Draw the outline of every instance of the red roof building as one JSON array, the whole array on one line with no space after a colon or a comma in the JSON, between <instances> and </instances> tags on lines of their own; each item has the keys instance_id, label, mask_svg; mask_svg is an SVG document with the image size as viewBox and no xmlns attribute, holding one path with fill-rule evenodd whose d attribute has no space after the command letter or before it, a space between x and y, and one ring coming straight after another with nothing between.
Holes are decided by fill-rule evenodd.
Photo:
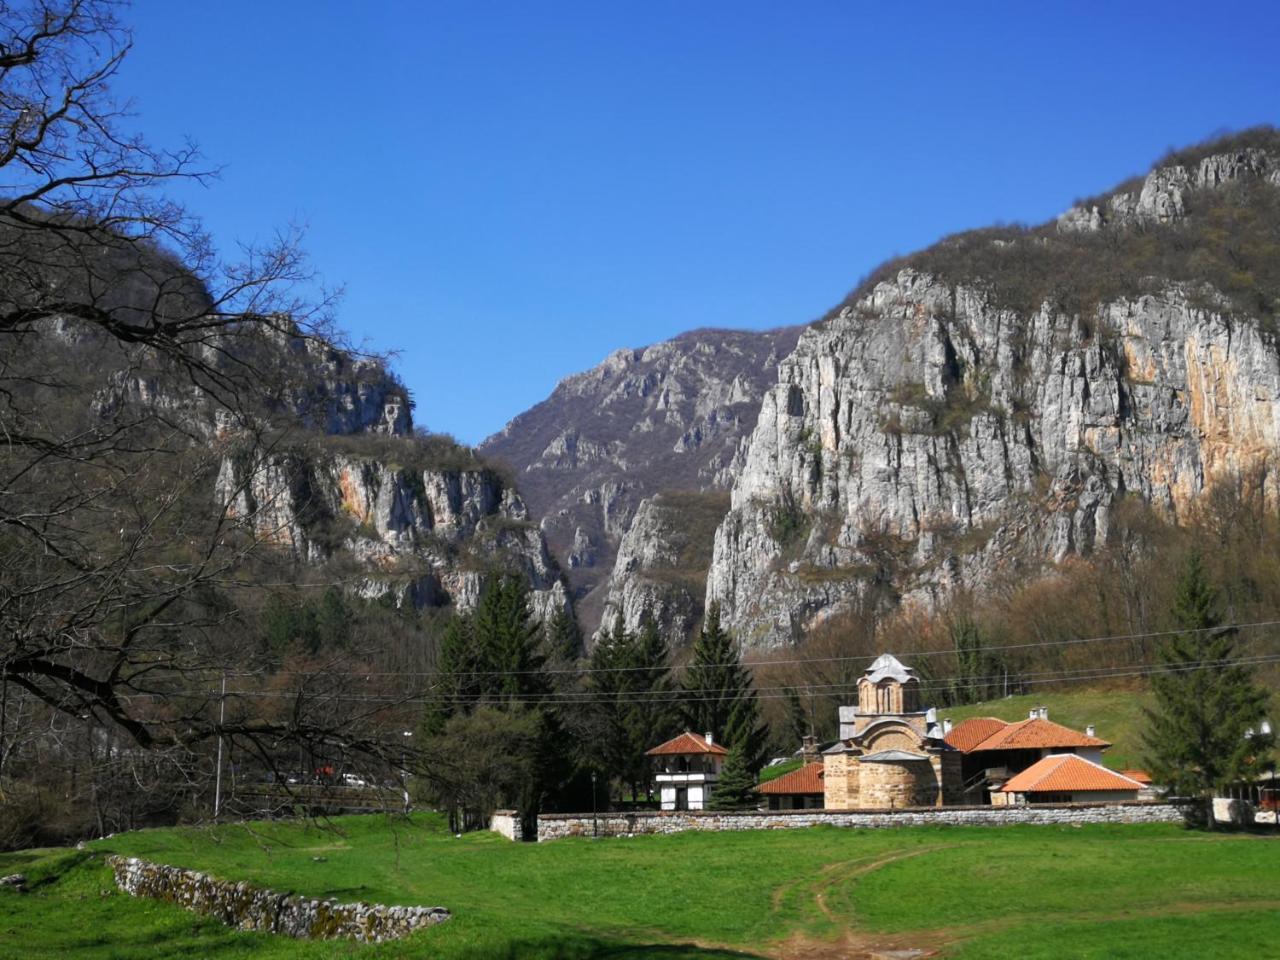
<instances>
[{"instance_id":1,"label":"red roof building","mask_svg":"<svg viewBox=\"0 0 1280 960\"><path fill-rule=\"evenodd\" d=\"M1138 792L1144 787L1141 782L1074 754L1049 755L1010 778L998 792L1007 804L1074 802L1112 802L1138 799ZM997 798L993 792L993 803Z\"/></svg>"},{"instance_id":2,"label":"red roof building","mask_svg":"<svg viewBox=\"0 0 1280 960\"><path fill-rule=\"evenodd\" d=\"M946 730L945 742L962 754L962 774L969 802L1004 802L999 792L1007 780L1052 755L1074 754L1094 764L1100 764L1103 751L1112 744L1095 736L1092 727L1083 733L1049 720L1046 709L1038 708L1025 720L1008 722L992 717L970 718Z\"/></svg>"},{"instance_id":3,"label":"red roof building","mask_svg":"<svg viewBox=\"0 0 1280 960\"><path fill-rule=\"evenodd\" d=\"M645 755L655 757L664 756L687 755L713 755L720 756L727 755L728 750L720 744L715 743L710 732L704 736L687 731L647 751Z\"/></svg>"},{"instance_id":4,"label":"red roof building","mask_svg":"<svg viewBox=\"0 0 1280 960\"><path fill-rule=\"evenodd\" d=\"M728 750L714 741L712 733L701 735L687 731L647 751L645 755L654 759L654 779L659 789L661 810L700 810L705 808Z\"/></svg>"},{"instance_id":5,"label":"red roof building","mask_svg":"<svg viewBox=\"0 0 1280 960\"><path fill-rule=\"evenodd\" d=\"M795 770L762 784L757 788L767 801L769 810L806 809L819 809L823 807L823 795L824 789L823 776L824 762L810 762Z\"/></svg>"}]
</instances>

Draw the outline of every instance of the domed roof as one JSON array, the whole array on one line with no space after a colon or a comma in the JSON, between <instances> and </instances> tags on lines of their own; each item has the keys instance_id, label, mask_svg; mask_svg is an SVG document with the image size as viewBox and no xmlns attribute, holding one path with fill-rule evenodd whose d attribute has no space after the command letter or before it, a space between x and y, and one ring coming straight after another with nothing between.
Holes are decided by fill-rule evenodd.
<instances>
[{"instance_id":1,"label":"domed roof","mask_svg":"<svg viewBox=\"0 0 1280 960\"><path fill-rule=\"evenodd\" d=\"M875 660L864 674L864 678L874 683L889 679L904 683L913 680L919 681L913 669L906 666L891 654L884 653Z\"/></svg>"}]
</instances>

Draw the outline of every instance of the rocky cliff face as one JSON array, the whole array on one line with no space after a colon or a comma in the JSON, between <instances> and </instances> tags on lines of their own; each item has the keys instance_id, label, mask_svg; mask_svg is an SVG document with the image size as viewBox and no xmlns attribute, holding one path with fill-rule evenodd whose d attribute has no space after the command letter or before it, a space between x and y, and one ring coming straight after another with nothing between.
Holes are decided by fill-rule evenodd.
<instances>
[{"instance_id":1,"label":"rocky cliff face","mask_svg":"<svg viewBox=\"0 0 1280 960\"><path fill-rule=\"evenodd\" d=\"M585 634L594 633L607 607L610 619L620 611L633 629L646 603L655 608L671 642L682 642L686 628L700 615L705 561L692 572L649 562L660 556L688 556L689 546L682 540L680 512L689 507L702 519L707 501L683 497L657 504L649 499L665 491L727 490L740 466L743 442L754 426L762 394L776 379L777 362L794 347L800 328L763 332L699 330L647 348L617 351L594 369L564 379L547 400L516 418L478 448L484 456L508 463L570 581ZM704 539L708 556L711 534L708 527Z\"/></svg>"},{"instance_id":2,"label":"rocky cliff face","mask_svg":"<svg viewBox=\"0 0 1280 960\"><path fill-rule=\"evenodd\" d=\"M1107 537L1112 509L1122 496L1141 496L1176 518L1215 482L1245 478L1280 494L1271 466L1280 445L1280 360L1271 308L1275 292L1262 283L1229 294L1173 263L1166 275L1120 274L1100 301L1078 310L1068 298L1045 295L1032 310L1017 306L1008 277L973 270L977 258L1019 269L1063 269L1076 257L1107 256L1113 264L1162 242L1159 230L1192 231L1242 209L1250 219L1275 218L1280 149L1212 152L1193 163L1157 168L1138 189L1068 213L1055 224L1007 239L973 235L963 257L946 250L908 260L802 336L762 404L727 516L717 532L705 599L722 603L726 622L750 644L769 646L796 641L805 629L873 588L879 596L929 604L959 586L980 589L1003 570L1033 574L1071 554L1087 554ZM1211 261L1214 239L1205 235L1199 247ZM1040 288L1019 276L1019 290ZM1055 277L1033 278L1053 290Z\"/></svg>"},{"instance_id":3,"label":"rocky cliff face","mask_svg":"<svg viewBox=\"0 0 1280 960\"><path fill-rule=\"evenodd\" d=\"M474 607L487 576L494 570L523 573L531 587L531 603L539 619L565 607L566 595L558 569L519 495L495 472L476 460L466 466L434 462L415 439L406 437L392 449L360 450L360 444L345 443L341 452L326 450L323 441L307 449L246 460L232 455L223 460L216 493L233 515L250 524L258 536L306 563L348 562L362 572L357 591L370 600L389 595L395 604L410 603L417 607L453 604L462 611ZM398 461L417 460L411 467L389 462L388 453Z\"/></svg>"},{"instance_id":4,"label":"rocky cliff face","mask_svg":"<svg viewBox=\"0 0 1280 960\"><path fill-rule=\"evenodd\" d=\"M401 383L378 361L361 358L285 326L237 340L233 334L218 346L227 355L249 358L267 389L249 424L243 416L233 421L210 392L173 379L142 356L127 352L107 363L90 406L103 418L129 405L156 409L195 438L223 452L213 497L260 538L302 564L341 564L360 595L423 607L453 604L464 611L475 605L486 577L497 571L521 573L529 580L533 608L541 618L565 606L567 596L558 567L519 495L500 473L447 438L414 435L409 396ZM48 331L73 351L91 350L101 344L79 341L68 333Z\"/></svg>"}]
</instances>

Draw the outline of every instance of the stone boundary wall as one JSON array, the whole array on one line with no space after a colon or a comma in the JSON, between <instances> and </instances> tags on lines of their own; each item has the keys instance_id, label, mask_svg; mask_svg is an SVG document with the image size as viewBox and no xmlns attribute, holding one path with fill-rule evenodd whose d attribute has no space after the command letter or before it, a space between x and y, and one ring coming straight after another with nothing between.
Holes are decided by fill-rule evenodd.
<instances>
[{"instance_id":1,"label":"stone boundary wall","mask_svg":"<svg viewBox=\"0 0 1280 960\"><path fill-rule=\"evenodd\" d=\"M511 810L498 810L491 816L490 831L496 832L510 840L519 841L523 839L523 826L518 812Z\"/></svg>"},{"instance_id":2,"label":"stone boundary wall","mask_svg":"<svg viewBox=\"0 0 1280 960\"><path fill-rule=\"evenodd\" d=\"M131 895L174 903L189 910L213 916L225 924L240 929L287 935L304 939L350 939L363 942L378 942L402 938L415 930L441 923L452 916L448 910L438 907L389 906L362 903L342 904L279 893L242 882L222 881L199 872L148 862L138 858L108 857L118 888Z\"/></svg>"},{"instance_id":3,"label":"stone boundary wall","mask_svg":"<svg viewBox=\"0 0 1280 960\"><path fill-rule=\"evenodd\" d=\"M1073 804L996 807L988 806L841 811L820 810L723 812L648 812L599 814L597 818L599 836L627 836L641 834L668 834L691 830L716 831L801 828L822 825L852 828L878 828L931 825L966 826L970 825L1127 823L1182 822L1182 815L1176 806L1164 803L1120 803L1112 804ZM538 842L572 836L593 836L593 823L591 814L547 814L538 816Z\"/></svg>"}]
</instances>

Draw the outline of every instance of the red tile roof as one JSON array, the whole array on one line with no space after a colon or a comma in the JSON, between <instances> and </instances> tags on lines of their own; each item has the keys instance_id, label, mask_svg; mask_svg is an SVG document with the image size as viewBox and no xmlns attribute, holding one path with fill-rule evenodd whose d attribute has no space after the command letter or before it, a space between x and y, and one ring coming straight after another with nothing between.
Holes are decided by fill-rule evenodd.
<instances>
[{"instance_id":1,"label":"red tile roof","mask_svg":"<svg viewBox=\"0 0 1280 960\"><path fill-rule=\"evenodd\" d=\"M1148 786L1152 784L1152 779L1149 773L1145 771L1137 769L1126 769L1119 771L1122 775Z\"/></svg>"},{"instance_id":2,"label":"red tile roof","mask_svg":"<svg viewBox=\"0 0 1280 960\"><path fill-rule=\"evenodd\" d=\"M1008 793L1119 791L1136 791L1142 787L1141 783L1073 754L1049 755L1011 778L1001 790Z\"/></svg>"},{"instance_id":3,"label":"red tile roof","mask_svg":"<svg viewBox=\"0 0 1280 960\"><path fill-rule=\"evenodd\" d=\"M802 794L822 794L824 790L822 777L824 765L822 762L812 762L763 784L757 788L760 793L793 795Z\"/></svg>"},{"instance_id":4,"label":"red tile roof","mask_svg":"<svg viewBox=\"0 0 1280 960\"><path fill-rule=\"evenodd\" d=\"M726 755L729 750L717 743L709 743L704 736L687 731L645 752L647 756L655 756L685 754L701 754Z\"/></svg>"},{"instance_id":5,"label":"red tile roof","mask_svg":"<svg viewBox=\"0 0 1280 960\"><path fill-rule=\"evenodd\" d=\"M1088 747L1105 748L1111 746L1110 742L1086 735L1046 719L1034 718L1005 725L965 752L970 752L998 750L1041 749L1055 749Z\"/></svg>"},{"instance_id":6,"label":"red tile roof","mask_svg":"<svg viewBox=\"0 0 1280 960\"><path fill-rule=\"evenodd\" d=\"M946 743L960 751L967 753L974 749L977 745L1008 725L1005 721L992 717L973 717L965 720L954 726L944 737Z\"/></svg>"}]
</instances>

